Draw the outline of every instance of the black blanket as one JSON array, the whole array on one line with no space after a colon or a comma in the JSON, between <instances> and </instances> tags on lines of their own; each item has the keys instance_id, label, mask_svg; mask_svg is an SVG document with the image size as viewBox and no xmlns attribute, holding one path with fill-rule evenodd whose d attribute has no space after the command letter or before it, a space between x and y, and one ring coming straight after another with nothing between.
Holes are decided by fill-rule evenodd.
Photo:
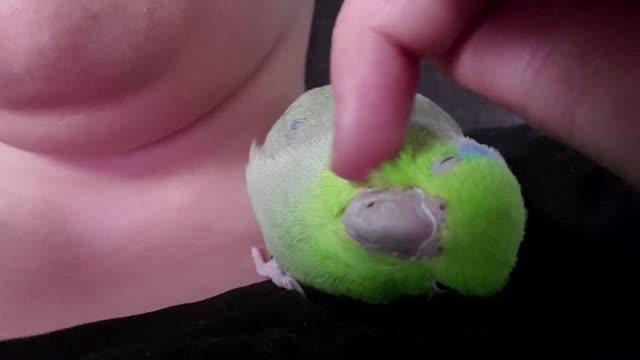
<instances>
[{"instance_id":1,"label":"black blanket","mask_svg":"<svg viewBox=\"0 0 640 360\"><path fill-rule=\"evenodd\" d=\"M505 291L492 299L473 299L447 294L428 302L420 298L405 299L389 306L369 306L311 291L308 301L266 282L235 290L202 302L173 307L152 313L90 324L32 338L0 343L0 359L222 359L249 356L253 359L369 358L435 359L484 354L492 357L510 354L519 358L534 355L563 355L610 358L633 351L637 331L636 312L636 295L640 209L639 193L591 161L564 146L523 127L478 130L468 133L478 140L495 146L504 154L522 185L529 214L526 237L521 249L519 262Z\"/></svg>"}]
</instances>

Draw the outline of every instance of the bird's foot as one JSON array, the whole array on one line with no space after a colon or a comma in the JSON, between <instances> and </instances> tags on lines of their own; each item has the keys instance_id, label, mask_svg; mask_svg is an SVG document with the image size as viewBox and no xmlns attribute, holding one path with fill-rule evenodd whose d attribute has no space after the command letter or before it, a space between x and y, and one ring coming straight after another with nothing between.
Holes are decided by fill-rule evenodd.
<instances>
[{"instance_id":1,"label":"bird's foot","mask_svg":"<svg viewBox=\"0 0 640 360\"><path fill-rule=\"evenodd\" d=\"M258 274L271 279L276 286L290 290L298 291L304 298L305 294L304 291L300 284L289 274L281 270L274 258L266 262L265 262L258 248L252 247L252 257Z\"/></svg>"}]
</instances>

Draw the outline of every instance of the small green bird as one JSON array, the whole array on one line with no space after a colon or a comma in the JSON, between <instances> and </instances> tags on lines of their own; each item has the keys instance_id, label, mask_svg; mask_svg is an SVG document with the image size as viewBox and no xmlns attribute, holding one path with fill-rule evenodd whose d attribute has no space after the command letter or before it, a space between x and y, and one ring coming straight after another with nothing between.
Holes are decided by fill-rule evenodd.
<instances>
[{"instance_id":1,"label":"small green bird","mask_svg":"<svg viewBox=\"0 0 640 360\"><path fill-rule=\"evenodd\" d=\"M515 264L525 229L526 211L519 183L498 151L464 136L456 122L446 112L418 93L401 153L372 172L366 183L349 182L331 173L329 166L334 127L333 123L334 105L331 85L308 90L290 106L270 130L262 146L252 143L246 173L248 194L272 259L265 262L257 247L251 251L258 273L270 279L278 286L304 293L302 284L333 295L345 296L371 303L387 303L405 295L432 295L444 289L472 296L490 296L500 291L506 284Z\"/></svg>"}]
</instances>

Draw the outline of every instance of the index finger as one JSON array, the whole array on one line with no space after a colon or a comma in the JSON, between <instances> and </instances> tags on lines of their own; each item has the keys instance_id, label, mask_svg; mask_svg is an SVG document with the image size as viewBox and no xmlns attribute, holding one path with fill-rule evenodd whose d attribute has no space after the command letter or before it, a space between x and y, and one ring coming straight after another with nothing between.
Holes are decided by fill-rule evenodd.
<instances>
[{"instance_id":1,"label":"index finger","mask_svg":"<svg viewBox=\"0 0 640 360\"><path fill-rule=\"evenodd\" d=\"M469 21L479 10L485 1L477 0L347 0L343 5L334 28L331 59L331 79L336 103L335 118L336 131L332 151L332 170L338 175L349 180L361 181L382 162L394 156L401 147L411 111L419 77L419 66L421 57L436 56L446 51L461 33Z\"/></svg>"}]
</instances>

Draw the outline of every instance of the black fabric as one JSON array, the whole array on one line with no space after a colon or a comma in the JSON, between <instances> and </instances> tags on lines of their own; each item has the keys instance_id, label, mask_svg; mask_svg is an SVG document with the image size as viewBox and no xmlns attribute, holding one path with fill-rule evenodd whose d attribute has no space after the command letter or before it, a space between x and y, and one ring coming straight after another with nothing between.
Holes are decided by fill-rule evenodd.
<instances>
[{"instance_id":1,"label":"black fabric","mask_svg":"<svg viewBox=\"0 0 640 360\"><path fill-rule=\"evenodd\" d=\"M511 355L519 358L537 353L608 358L633 351L633 342L637 336L636 305L638 222L640 218L640 198L638 193L608 172L571 150L524 127L475 130L470 135L499 149L504 154L522 185L529 213L526 238L521 249L519 262L505 291L498 296L488 299L463 298L449 293L430 302L420 298L405 299L388 306L371 306L310 291L308 300L266 282L235 290L202 302L174 307L143 315L89 324L45 335L0 344L0 359L222 359L249 356L254 359L377 358L427 359L463 355Z\"/></svg>"}]
</instances>

